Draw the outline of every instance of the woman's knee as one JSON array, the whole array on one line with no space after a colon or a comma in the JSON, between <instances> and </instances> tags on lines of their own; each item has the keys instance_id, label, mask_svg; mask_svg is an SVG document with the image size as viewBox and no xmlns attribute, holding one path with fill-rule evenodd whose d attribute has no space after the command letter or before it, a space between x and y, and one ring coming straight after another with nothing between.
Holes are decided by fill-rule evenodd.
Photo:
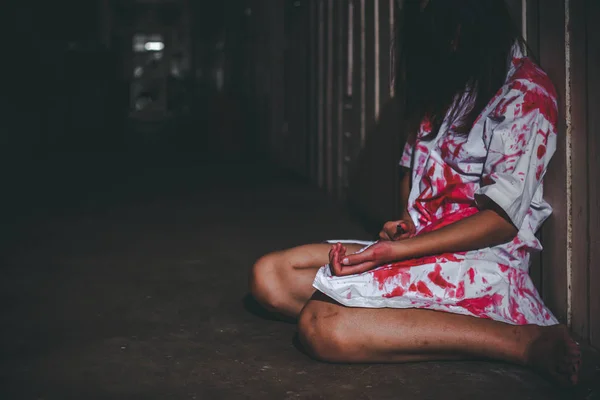
<instances>
[{"instance_id":1,"label":"woman's knee","mask_svg":"<svg viewBox=\"0 0 600 400\"><path fill-rule=\"evenodd\" d=\"M311 300L303 309L298 322L298 332L299 338L305 349L311 356L322 361L335 362L345 362L351 360L349 337L343 328L342 322L341 307L318 301Z\"/></svg>"},{"instance_id":2,"label":"woman's knee","mask_svg":"<svg viewBox=\"0 0 600 400\"><path fill-rule=\"evenodd\" d=\"M249 289L254 298L266 308L271 311L277 311L281 305L281 298L278 279L278 273L277 271L280 260L277 253L270 253L258 259L252 268L249 279Z\"/></svg>"}]
</instances>

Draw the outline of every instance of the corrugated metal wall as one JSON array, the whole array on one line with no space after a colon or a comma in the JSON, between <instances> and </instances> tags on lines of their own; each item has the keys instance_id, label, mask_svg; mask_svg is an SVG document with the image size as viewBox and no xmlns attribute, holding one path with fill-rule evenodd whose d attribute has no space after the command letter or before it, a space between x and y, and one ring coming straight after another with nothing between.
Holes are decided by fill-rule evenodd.
<instances>
[{"instance_id":1,"label":"corrugated metal wall","mask_svg":"<svg viewBox=\"0 0 600 400\"><path fill-rule=\"evenodd\" d=\"M269 75L272 128L269 144L273 157L296 172L308 178L331 195L346 202L375 227L397 215L398 160L404 139L401 129L402 111L393 82L393 55L394 27L403 11L400 0L287 0L281 11L285 27L271 27L269 43L274 51ZM555 83L559 94L561 117L558 149L547 174L545 188L547 198L554 208L554 213L540 233L546 250L535 260L530 273L546 302L562 322L569 323L576 334L600 348L600 275L594 263L600 254L600 189L596 179L600 175L599 148L599 132L600 78L598 70L600 59L600 35L593 23L600 18L600 3L580 0L507 0L515 20L522 28L533 54ZM279 55L284 55L283 72L279 73ZM280 75L286 85L276 86Z\"/></svg>"},{"instance_id":2,"label":"corrugated metal wall","mask_svg":"<svg viewBox=\"0 0 600 400\"><path fill-rule=\"evenodd\" d=\"M393 60L395 25L398 11L398 0L293 0L265 2L248 0L255 46L253 50L256 75L254 94L256 111L262 118L260 139L262 147L267 148L269 156L288 168L309 179L337 199L349 201L367 220L379 222L396 214L397 161L403 140L399 127L399 107L394 103Z\"/></svg>"},{"instance_id":3,"label":"corrugated metal wall","mask_svg":"<svg viewBox=\"0 0 600 400\"><path fill-rule=\"evenodd\" d=\"M568 124L567 139L569 170L568 188L570 197L569 211L571 236L570 251L571 259L569 264L570 280L570 318L574 332L590 340L595 347L600 348L600 271L596 262L600 257L600 138L600 29L598 25L600 18L600 1L570 0L567 4L568 17L567 26L568 43L567 52L569 57L567 81L568 95L567 108Z\"/></svg>"},{"instance_id":4,"label":"corrugated metal wall","mask_svg":"<svg viewBox=\"0 0 600 400\"><path fill-rule=\"evenodd\" d=\"M365 156L364 151L381 122L383 112L390 104L394 91L392 77L392 55L395 17L397 12L394 0L323 0L305 2L308 7L312 33L309 45L310 94L309 99L309 131L315 135L308 148L308 163L313 166L307 173L312 180L337 198L353 198L352 187L357 177L357 166L363 163L359 158ZM370 160L376 164L379 160Z\"/></svg>"},{"instance_id":5,"label":"corrugated metal wall","mask_svg":"<svg viewBox=\"0 0 600 400\"><path fill-rule=\"evenodd\" d=\"M597 178L600 172L598 131L600 127L598 116L600 83L600 31L594 23L600 16L600 3L582 0L513 0L515 9L520 5L523 12L525 33L535 56L551 77L558 90L561 113L558 148L545 179L545 195L554 208L554 214L544 226L541 233L545 249L531 271L545 300L561 321L569 324L574 332L583 339L588 339L595 347L600 347L600 277L594 262L597 258L600 239L599 186Z\"/></svg>"}]
</instances>

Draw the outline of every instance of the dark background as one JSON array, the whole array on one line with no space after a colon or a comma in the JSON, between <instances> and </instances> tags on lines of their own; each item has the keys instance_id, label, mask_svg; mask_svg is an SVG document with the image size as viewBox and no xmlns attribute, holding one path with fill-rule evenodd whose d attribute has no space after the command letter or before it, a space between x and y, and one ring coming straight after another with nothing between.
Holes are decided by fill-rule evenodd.
<instances>
[{"instance_id":1,"label":"dark background","mask_svg":"<svg viewBox=\"0 0 600 400\"><path fill-rule=\"evenodd\" d=\"M177 2L81 1L61 1L51 3L11 2L9 13L2 12L7 19L8 34L4 50L3 97L3 127L0 134L3 190L3 215L14 217L54 204L76 203L91 188L106 185L133 172L153 165L194 164L220 160L232 161L256 157L256 106L248 98L248 70L252 65L246 60L244 50L252 39L245 18L243 1L208 2L200 6L196 3ZM133 116L130 95L132 72L131 32L144 27L151 33L155 30L170 32L185 24L183 45L188 68L176 79L167 72L159 73L164 82L165 105L157 112ZM219 66L226 78L223 88L217 90L213 72ZM179 46L183 39L173 38L173 46ZM226 42L219 49L218 41ZM202 76L193 70L204 71ZM142 15L150 15L146 22Z\"/></svg>"},{"instance_id":2,"label":"dark background","mask_svg":"<svg viewBox=\"0 0 600 400\"><path fill-rule=\"evenodd\" d=\"M78 342L64 332L84 335L97 330L87 302L126 310L136 289L141 297L166 281L172 284L155 307L165 304L184 287L189 277L171 277L169 269L182 253L195 260L214 250L220 257L231 256L230 240L247 247L235 261L237 298L221 297L223 288L217 285L209 292L221 301L197 300L205 309L200 319L249 317L241 308L231 311L245 292L245 273L256 257L274 249L327 238L360 235L370 240L384 221L397 217L398 160L404 139L401 84L394 77L394 26L415 12L393 0L237 0L206 1L178 0L60 0L53 2L11 1L2 3L3 24L0 141L0 268L8 347L24 338L6 358L5 369L62 349L61 343ZM549 308L585 343L600 345L600 274L595 262L600 254L599 125L600 2L583 0L506 0L537 58L559 91L561 116L558 149L545 179L545 193L555 212L540 233L546 250L534 260L530 273ZM131 50L135 34L161 34L166 46L158 63L146 64L140 80L133 76L143 57ZM165 259L151 271L156 280L137 286L144 278L134 261L136 253L144 263ZM87 291L86 278L103 274L107 265L112 266L101 285ZM61 328L51 316L74 311L73 321ZM47 369L42 362L37 375L15 372L24 382L44 376ZM200 286L206 278L195 269L193 281ZM63 377L79 367L66 362ZM107 321L116 330L130 321ZM92 375L101 376L110 368L103 364ZM507 381L495 380L499 387L512 386L507 372ZM220 361L227 370L235 355ZM83 287L75 297L64 290ZM203 335L196 341L213 343ZM417 373L430 376L427 367ZM79 311L69 308L85 303Z\"/></svg>"}]
</instances>

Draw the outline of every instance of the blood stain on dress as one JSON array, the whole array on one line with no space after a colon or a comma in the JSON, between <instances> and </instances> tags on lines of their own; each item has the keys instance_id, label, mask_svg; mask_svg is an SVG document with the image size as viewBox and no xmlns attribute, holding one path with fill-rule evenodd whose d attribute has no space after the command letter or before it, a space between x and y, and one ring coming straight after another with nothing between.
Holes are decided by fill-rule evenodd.
<instances>
[{"instance_id":1,"label":"blood stain on dress","mask_svg":"<svg viewBox=\"0 0 600 400\"><path fill-rule=\"evenodd\" d=\"M520 312L519 306L518 304L512 296L509 300L509 310L511 317L511 319L520 325L524 325L527 324L527 320L524 315Z\"/></svg>"},{"instance_id":2,"label":"blood stain on dress","mask_svg":"<svg viewBox=\"0 0 600 400\"><path fill-rule=\"evenodd\" d=\"M399 265L396 263L388 266L379 268L375 270L371 271L373 278L378 284L380 290L383 290L385 284L391 279L396 278L400 275L400 282L402 286L407 287L410 281L411 275L409 269L411 265Z\"/></svg>"},{"instance_id":3,"label":"blood stain on dress","mask_svg":"<svg viewBox=\"0 0 600 400\"><path fill-rule=\"evenodd\" d=\"M542 92L541 88L536 87L527 91L524 97L523 108L523 114L526 115L536 110L546 118L550 123L554 123L558 120L557 111L554 103L548 95L547 93Z\"/></svg>"},{"instance_id":4,"label":"blood stain on dress","mask_svg":"<svg viewBox=\"0 0 600 400\"><path fill-rule=\"evenodd\" d=\"M475 272L474 268L470 268L468 271L469 276L471 284L474 284L475 282Z\"/></svg>"},{"instance_id":5,"label":"blood stain on dress","mask_svg":"<svg viewBox=\"0 0 600 400\"><path fill-rule=\"evenodd\" d=\"M456 291L456 297L459 298L464 298L465 292L465 290L464 281L461 281L458 286L457 290Z\"/></svg>"},{"instance_id":6,"label":"blood stain on dress","mask_svg":"<svg viewBox=\"0 0 600 400\"><path fill-rule=\"evenodd\" d=\"M477 316L486 316L485 313L490 307L499 306L501 305L503 300L503 295L497 294L483 296L483 297L468 299L464 299L457 303L457 306L463 307L472 313Z\"/></svg>"},{"instance_id":7,"label":"blood stain on dress","mask_svg":"<svg viewBox=\"0 0 600 400\"><path fill-rule=\"evenodd\" d=\"M551 131L542 129L539 129L537 134L541 136L547 141L549 135Z\"/></svg>"},{"instance_id":8,"label":"blood stain on dress","mask_svg":"<svg viewBox=\"0 0 600 400\"><path fill-rule=\"evenodd\" d=\"M522 96L515 95L515 96L508 98L504 100L499 104L495 114L503 116L507 114L508 107L514 104L515 100L517 100ZM516 87L514 88L518 90Z\"/></svg>"},{"instance_id":9,"label":"blood stain on dress","mask_svg":"<svg viewBox=\"0 0 600 400\"><path fill-rule=\"evenodd\" d=\"M526 146L527 142L527 138L526 133L520 133L517 138L517 140L516 145L520 145L521 148Z\"/></svg>"},{"instance_id":10,"label":"blood stain on dress","mask_svg":"<svg viewBox=\"0 0 600 400\"><path fill-rule=\"evenodd\" d=\"M539 165L537 168L536 173L536 177L538 181L541 180L542 175L544 171L544 165Z\"/></svg>"},{"instance_id":11,"label":"blood stain on dress","mask_svg":"<svg viewBox=\"0 0 600 400\"><path fill-rule=\"evenodd\" d=\"M526 287L521 287L517 286L517 289L520 296L524 298L528 296L531 298L535 299L536 297L536 296L532 290Z\"/></svg>"},{"instance_id":12,"label":"blood stain on dress","mask_svg":"<svg viewBox=\"0 0 600 400\"><path fill-rule=\"evenodd\" d=\"M431 291L427 286L425 282L421 281L420 280L417 284L417 286L418 292L422 294L427 297L433 297L433 293Z\"/></svg>"},{"instance_id":13,"label":"blood stain on dress","mask_svg":"<svg viewBox=\"0 0 600 400\"><path fill-rule=\"evenodd\" d=\"M449 282L441 276L441 271L442 269L440 264L436 264L435 267L434 271L430 272L428 276L432 283L442 288L456 288L456 285L453 284Z\"/></svg>"},{"instance_id":14,"label":"blood stain on dress","mask_svg":"<svg viewBox=\"0 0 600 400\"><path fill-rule=\"evenodd\" d=\"M401 286L398 286L391 292L383 295L384 298L388 298L397 297L404 295L405 291Z\"/></svg>"},{"instance_id":15,"label":"blood stain on dress","mask_svg":"<svg viewBox=\"0 0 600 400\"><path fill-rule=\"evenodd\" d=\"M544 145L540 145L537 150L537 155L538 159L542 159L546 152L546 147Z\"/></svg>"},{"instance_id":16,"label":"blood stain on dress","mask_svg":"<svg viewBox=\"0 0 600 400\"><path fill-rule=\"evenodd\" d=\"M378 282L380 291L384 286L384 285L388 279L395 277L397 274L397 269L390 267L382 267L371 271L374 281Z\"/></svg>"}]
</instances>

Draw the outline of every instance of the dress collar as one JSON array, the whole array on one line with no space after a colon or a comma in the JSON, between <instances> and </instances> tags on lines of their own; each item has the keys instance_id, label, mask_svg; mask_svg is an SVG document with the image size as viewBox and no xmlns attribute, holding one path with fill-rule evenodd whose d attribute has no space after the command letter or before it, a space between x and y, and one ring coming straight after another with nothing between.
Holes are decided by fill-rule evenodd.
<instances>
[{"instance_id":1,"label":"dress collar","mask_svg":"<svg viewBox=\"0 0 600 400\"><path fill-rule=\"evenodd\" d=\"M510 63L506 79L506 81L509 81L516 71L522 64L525 61L526 57L524 53L522 45L518 41L512 45Z\"/></svg>"}]
</instances>

